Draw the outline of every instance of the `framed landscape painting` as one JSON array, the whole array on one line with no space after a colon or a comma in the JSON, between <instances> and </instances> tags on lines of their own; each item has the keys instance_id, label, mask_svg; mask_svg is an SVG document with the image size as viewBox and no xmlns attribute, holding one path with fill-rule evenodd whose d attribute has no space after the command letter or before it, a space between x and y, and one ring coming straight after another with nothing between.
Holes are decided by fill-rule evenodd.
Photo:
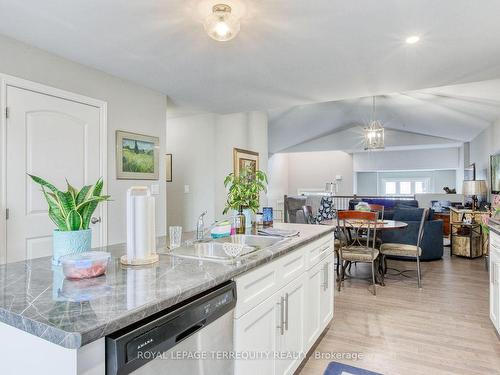
<instances>
[{"instance_id":1,"label":"framed landscape painting","mask_svg":"<svg viewBox=\"0 0 500 375\"><path fill-rule=\"evenodd\" d=\"M159 180L159 138L151 136L121 131L116 131L116 147L117 179Z\"/></svg>"},{"instance_id":2,"label":"framed landscape painting","mask_svg":"<svg viewBox=\"0 0 500 375\"><path fill-rule=\"evenodd\" d=\"M233 164L234 172L235 176L239 176L240 171L244 169L249 168L254 174L259 168L259 153L257 152L235 148L233 150Z\"/></svg>"}]
</instances>

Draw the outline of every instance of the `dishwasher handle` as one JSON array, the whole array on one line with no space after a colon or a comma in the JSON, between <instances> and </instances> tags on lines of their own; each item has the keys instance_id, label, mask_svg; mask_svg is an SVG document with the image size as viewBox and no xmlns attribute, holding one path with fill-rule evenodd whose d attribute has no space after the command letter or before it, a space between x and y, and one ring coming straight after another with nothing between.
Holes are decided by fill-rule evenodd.
<instances>
[{"instance_id":1,"label":"dishwasher handle","mask_svg":"<svg viewBox=\"0 0 500 375\"><path fill-rule=\"evenodd\" d=\"M174 342L178 343L200 330L204 327L206 323L206 319L201 322L197 324L193 325L177 335Z\"/></svg>"}]
</instances>

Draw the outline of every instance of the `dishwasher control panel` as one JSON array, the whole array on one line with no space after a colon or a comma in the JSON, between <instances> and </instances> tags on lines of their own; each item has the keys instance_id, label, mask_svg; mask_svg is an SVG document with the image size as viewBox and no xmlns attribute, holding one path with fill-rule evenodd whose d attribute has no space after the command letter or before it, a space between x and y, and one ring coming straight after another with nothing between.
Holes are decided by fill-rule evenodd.
<instances>
[{"instance_id":1,"label":"dishwasher control panel","mask_svg":"<svg viewBox=\"0 0 500 375\"><path fill-rule=\"evenodd\" d=\"M191 336L233 309L236 304L236 287L234 282L227 283L196 296L180 304L166 310L106 337L106 375L124 375L132 372L162 353L174 347L179 343Z\"/></svg>"}]
</instances>

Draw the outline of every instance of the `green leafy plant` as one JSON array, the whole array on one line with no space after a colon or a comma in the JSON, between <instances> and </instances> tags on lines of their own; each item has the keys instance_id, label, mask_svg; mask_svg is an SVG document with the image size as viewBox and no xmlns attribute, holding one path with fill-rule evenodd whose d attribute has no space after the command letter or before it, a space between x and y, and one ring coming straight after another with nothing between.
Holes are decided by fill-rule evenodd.
<instances>
[{"instance_id":1,"label":"green leafy plant","mask_svg":"<svg viewBox=\"0 0 500 375\"><path fill-rule=\"evenodd\" d=\"M102 195L103 181L101 177L94 185L86 185L80 190L76 190L66 179L67 187L67 191L65 192L59 190L52 184L37 176L29 175L35 183L39 184L41 188L49 207L48 213L50 218L56 225L60 231L75 231L88 229L92 215L99 203L104 201L109 200L110 196Z\"/></svg>"},{"instance_id":2,"label":"green leafy plant","mask_svg":"<svg viewBox=\"0 0 500 375\"><path fill-rule=\"evenodd\" d=\"M232 209L240 212L244 209L249 209L256 213L260 205L259 200L259 193L267 191L267 186L268 180L266 174L262 171L258 169L255 173L249 168L241 170L239 176L236 176L233 172L227 176L224 181L224 185L227 189L229 187L227 199L223 214L225 214Z\"/></svg>"}]
</instances>

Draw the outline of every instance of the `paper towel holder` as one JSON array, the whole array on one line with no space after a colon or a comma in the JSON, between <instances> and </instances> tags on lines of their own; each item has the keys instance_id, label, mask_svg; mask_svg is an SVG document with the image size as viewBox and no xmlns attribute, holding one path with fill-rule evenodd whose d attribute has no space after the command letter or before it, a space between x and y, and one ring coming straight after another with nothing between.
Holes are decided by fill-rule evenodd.
<instances>
[{"instance_id":1,"label":"paper towel holder","mask_svg":"<svg viewBox=\"0 0 500 375\"><path fill-rule=\"evenodd\" d=\"M120 257L120 262L124 265L130 265L135 266L151 264L159 261L159 256L156 252L155 213L154 200L148 187L144 186L133 186L127 190L127 254ZM147 242L146 248L139 249L136 240L137 233L136 228L137 223L136 220L140 213L143 215L144 222L142 224L147 221L146 226L147 235L146 236ZM146 197L148 205L142 207L142 211L136 211L136 197ZM144 241L140 243L144 246Z\"/></svg>"}]
</instances>

